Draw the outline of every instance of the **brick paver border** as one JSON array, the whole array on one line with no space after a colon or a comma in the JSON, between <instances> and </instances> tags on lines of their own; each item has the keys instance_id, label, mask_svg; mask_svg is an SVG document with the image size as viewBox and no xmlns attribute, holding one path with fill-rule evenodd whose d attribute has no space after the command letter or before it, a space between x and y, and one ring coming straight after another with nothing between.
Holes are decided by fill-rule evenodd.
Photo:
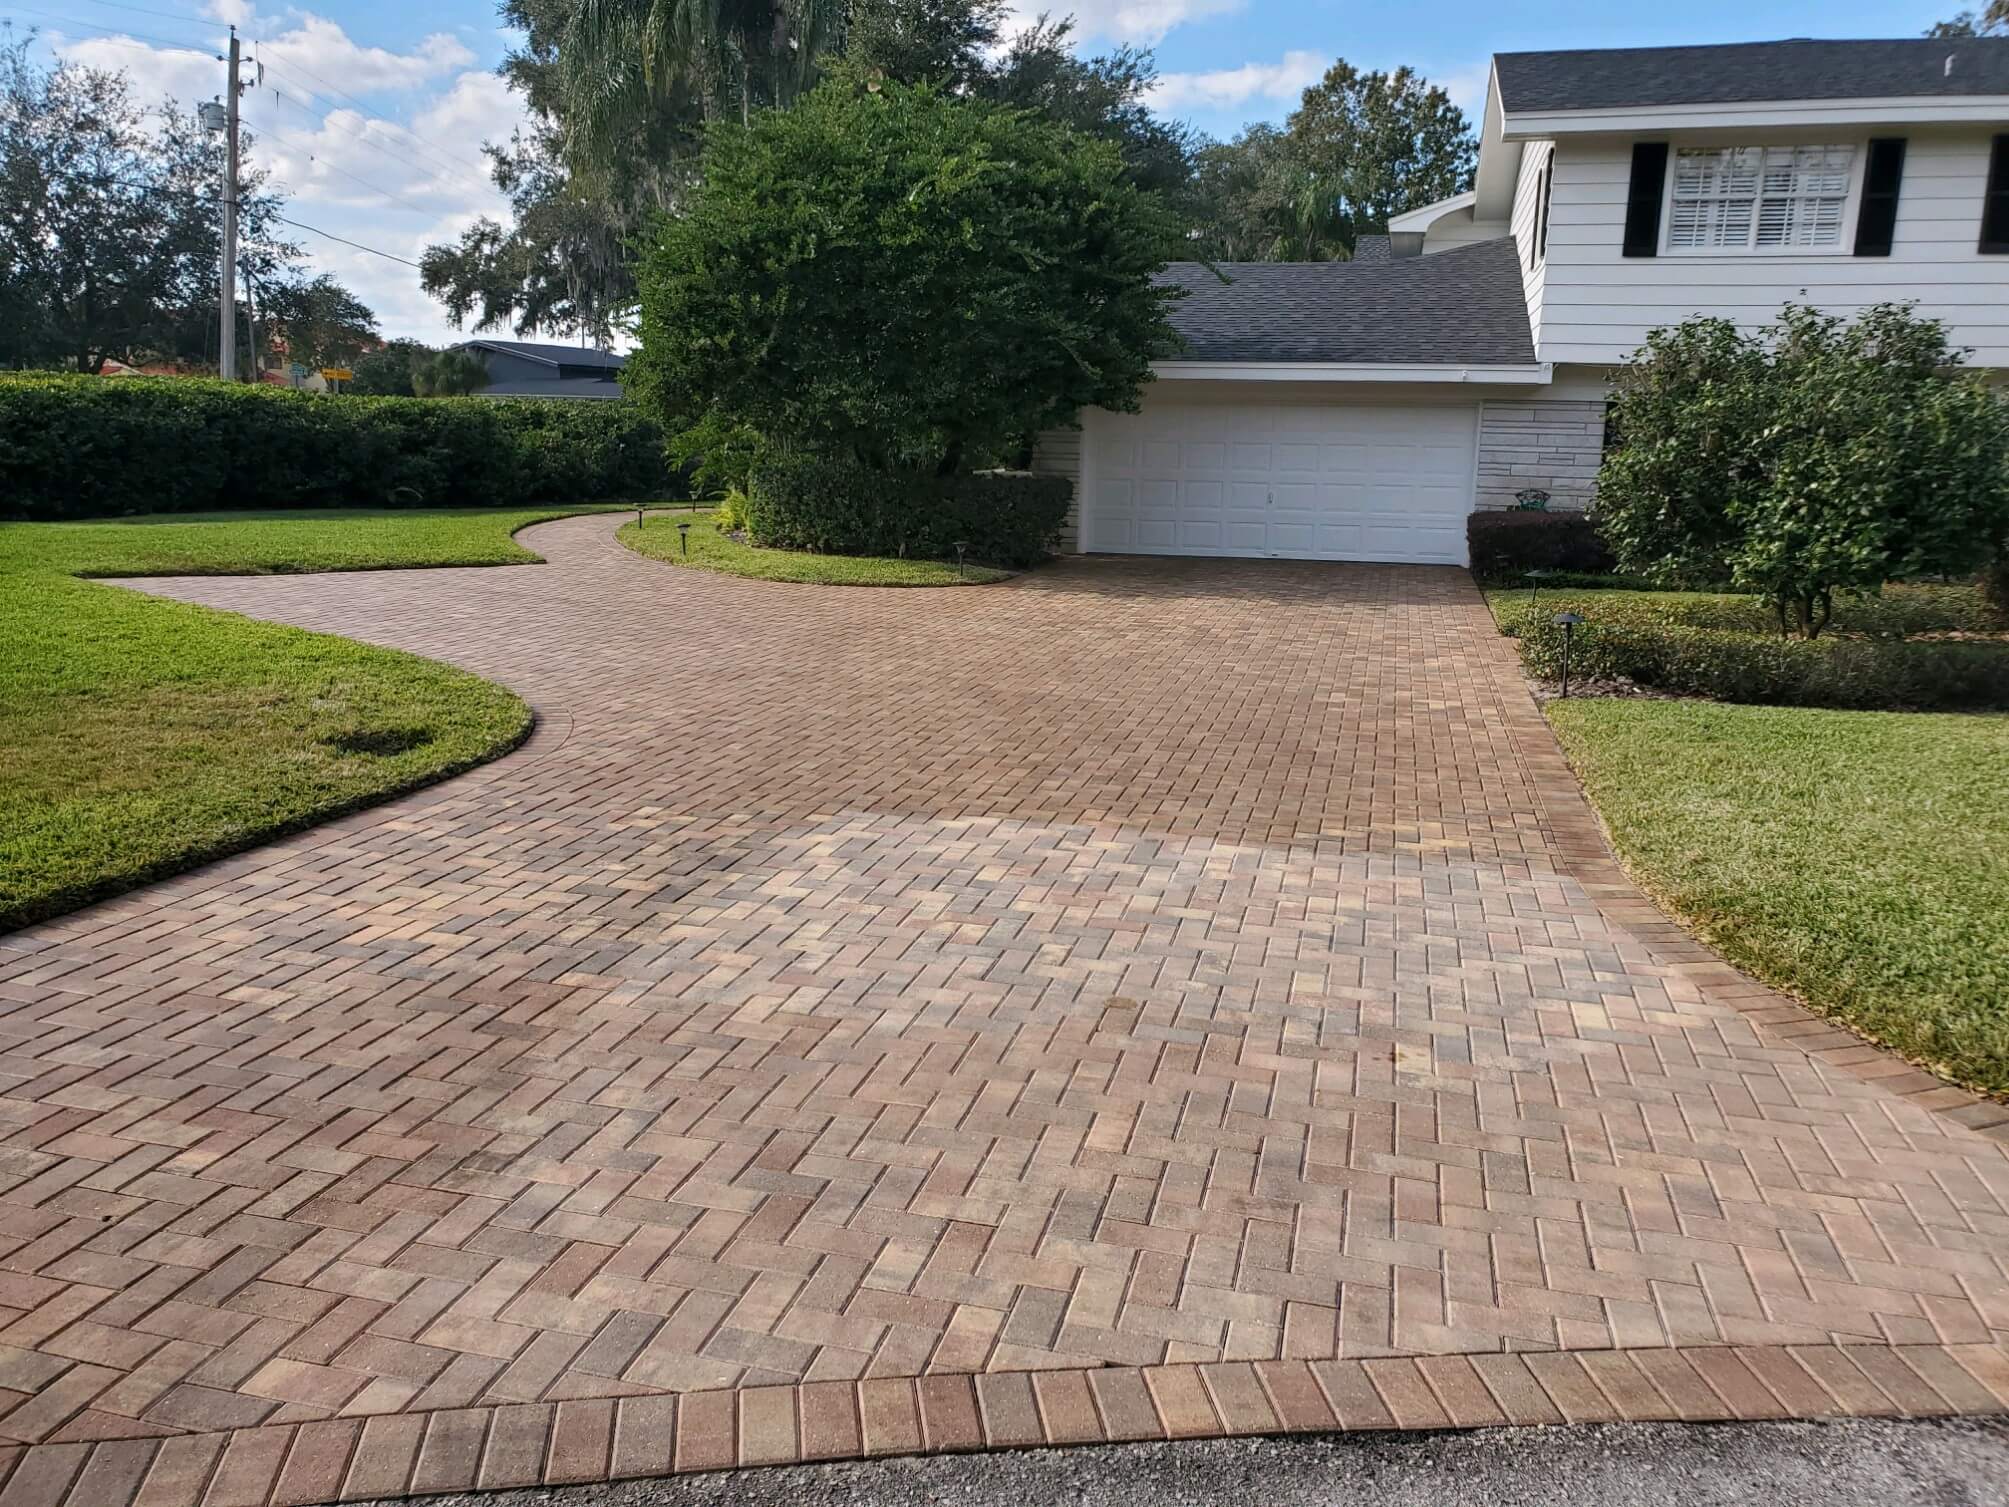
<instances>
[{"instance_id":1,"label":"brick paver border","mask_svg":"<svg viewBox=\"0 0 2009 1507\"><path fill-rule=\"evenodd\" d=\"M1358 1360L1231 1362L1153 1367L941 1375L378 1415L198 1434L0 1449L0 1507L94 1507L131 1499L141 1507L282 1507L472 1490L587 1484L696 1471L999 1449L1285 1433L1453 1429L1623 1422L1744 1422L1831 1418L1916 1418L2009 1412L2009 1347L1990 1343L1944 1346L1839 1346L1495 1353Z\"/></svg>"},{"instance_id":2,"label":"brick paver border","mask_svg":"<svg viewBox=\"0 0 2009 1507\"><path fill-rule=\"evenodd\" d=\"M1215 1360L1177 1348L1110 1360L1173 1359L1177 1364L1076 1369L1082 1354L1018 1354L1019 1369L986 1369L984 1356L898 1358L865 1379L795 1382L771 1368L734 1390L707 1376L648 1395L590 1396L556 1385L498 1394L545 1402L479 1401L482 1390L435 1394L407 1413L375 1391L268 1412L79 1415L51 1442L0 1447L0 1507L271 1507L465 1490L584 1483L731 1467L964 1450L1294 1431L1426 1429L1619 1421L1748 1421L1786 1418L1923 1416L2009 1412L2009 1345L1970 1341L1990 1326L1919 1323L1885 1331L1889 1338L1953 1343L1752 1346L1752 1326L1704 1349L1700 1333L1670 1334L1677 1348L1599 1348L1641 1343L1614 1330L1558 1330L1563 1348L1460 1353L1323 1358L1316 1343L1277 1350L1293 1360ZM1681 995L1738 1011L1765 1038L2009 1145L2009 1107L1952 1088L1739 974L1663 915L1625 875L1503 639L1459 642L1457 673L1491 693L1483 749L1522 791L1508 821L1484 832L1490 854L1520 855L1528 822L1539 816L1542 871L1562 868L1603 920L1685 984ZM514 771L565 746L573 720L562 707L544 707L530 748L492 769ZM1407 775L1367 799L1362 812L1421 817ZM1026 787L1014 816L1051 821L1038 786ZM1473 1337L1443 1329L1419 1348L1474 1351ZM337 842L374 821L354 817L322 830ZM279 1421L204 1432L169 1431L271 1416ZM1282 817L1267 808L1234 821L1274 827ZM1491 811L1459 807L1457 820L1486 827ZM1227 821L1229 838L1263 840ZM104 1367L76 1370L94 1385ZM47 1426L16 1437L48 1440ZM1319 819L1346 819L1341 805Z\"/></svg>"},{"instance_id":3,"label":"brick paver border","mask_svg":"<svg viewBox=\"0 0 2009 1507\"><path fill-rule=\"evenodd\" d=\"M1617 858L1607 833L1532 695L1505 698L1513 738L1540 804L1559 866L1580 885L1607 923L1639 940L1657 961L1698 988L1706 1000L1748 1016L1757 1027L1822 1063L1930 1110L1995 1141L2009 1145L2009 1104L1953 1085L1737 970L1670 917L1633 882Z\"/></svg>"}]
</instances>

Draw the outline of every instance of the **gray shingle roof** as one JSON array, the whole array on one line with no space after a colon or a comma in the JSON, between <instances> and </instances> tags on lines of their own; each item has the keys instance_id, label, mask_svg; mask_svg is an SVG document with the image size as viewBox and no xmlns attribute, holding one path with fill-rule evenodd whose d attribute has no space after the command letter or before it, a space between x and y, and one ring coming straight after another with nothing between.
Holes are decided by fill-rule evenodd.
<instances>
[{"instance_id":1,"label":"gray shingle roof","mask_svg":"<svg viewBox=\"0 0 2009 1507\"><path fill-rule=\"evenodd\" d=\"M548 378L498 381L478 390L477 396L499 398L554 398L596 400L619 400L625 397L625 392L618 382L591 378Z\"/></svg>"},{"instance_id":2,"label":"gray shingle roof","mask_svg":"<svg viewBox=\"0 0 2009 1507\"><path fill-rule=\"evenodd\" d=\"M1187 289L1188 296L1172 305L1170 319L1188 346L1170 359L1233 362L1345 363L1414 363L1472 365L1532 364L1535 358L1514 241L1504 237L1439 253L1384 261L1216 264L1226 283L1202 263L1173 263L1161 275L1161 281Z\"/></svg>"},{"instance_id":3,"label":"gray shingle roof","mask_svg":"<svg viewBox=\"0 0 2009 1507\"><path fill-rule=\"evenodd\" d=\"M627 364L625 356L573 345L481 338L477 338L463 343L463 347L478 347L546 363L619 370Z\"/></svg>"},{"instance_id":4,"label":"gray shingle roof","mask_svg":"<svg viewBox=\"0 0 2009 1507\"><path fill-rule=\"evenodd\" d=\"M1501 101L1508 113L1764 101L2009 94L2009 38L1913 39L1886 40L1796 40L1719 45L1502 53L1495 56Z\"/></svg>"}]
</instances>

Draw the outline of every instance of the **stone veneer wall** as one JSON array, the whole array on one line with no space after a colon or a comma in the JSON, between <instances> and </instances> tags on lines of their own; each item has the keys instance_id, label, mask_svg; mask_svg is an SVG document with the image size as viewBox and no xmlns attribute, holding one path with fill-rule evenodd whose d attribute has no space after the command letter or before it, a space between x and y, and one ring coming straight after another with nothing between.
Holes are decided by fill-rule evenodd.
<instances>
[{"instance_id":1,"label":"stone veneer wall","mask_svg":"<svg viewBox=\"0 0 2009 1507\"><path fill-rule=\"evenodd\" d=\"M1533 399L1525 401L1488 401L1481 409L1475 506L1478 510L1514 508L1518 490L1537 486L1551 492L1551 508L1583 510L1591 506L1602 453L1605 405L1602 400Z\"/></svg>"}]
</instances>

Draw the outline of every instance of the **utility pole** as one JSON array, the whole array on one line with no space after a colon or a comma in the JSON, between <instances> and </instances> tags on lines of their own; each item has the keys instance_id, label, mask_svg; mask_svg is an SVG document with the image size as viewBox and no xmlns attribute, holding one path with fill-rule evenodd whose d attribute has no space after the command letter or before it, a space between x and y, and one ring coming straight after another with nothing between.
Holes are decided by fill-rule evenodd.
<instances>
[{"instance_id":1,"label":"utility pole","mask_svg":"<svg viewBox=\"0 0 2009 1507\"><path fill-rule=\"evenodd\" d=\"M240 44L234 25L229 33L228 84L225 101L226 117L226 174L223 197L223 242L221 260L219 375L225 381L237 379L236 316L236 270L238 227L240 60Z\"/></svg>"}]
</instances>

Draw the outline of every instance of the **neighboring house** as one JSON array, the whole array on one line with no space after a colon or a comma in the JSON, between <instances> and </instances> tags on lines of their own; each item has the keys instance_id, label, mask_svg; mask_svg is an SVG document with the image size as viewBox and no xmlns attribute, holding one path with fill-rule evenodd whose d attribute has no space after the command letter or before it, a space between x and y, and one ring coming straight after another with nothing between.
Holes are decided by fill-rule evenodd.
<instances>
[{"instance_id":1,"label":"neighboring house","mask_svg":"<svg viewBox=\"0 0 2009 1507\"><path fill-rule=\"evenodd\" d=\"M487 397L541 397L618 400L624 395L618 379L627 357L577 346L504 340L475 339L452 348L473 353L483 361L490 375L490 384L476 395Z\"/></svg>"},{"instance_id":2,"label":"neighboring house","mask_svg":"<svg viewBox=\"0 0 2009 1507\"><path fill-rule=\"evenodd\" d=\"M1704 313L1759 327L1790 300L1849 315L1877 302L1907 300L1942 321L1978 368L2009 368L2009 38L1794 42L1496 55L1492 62L1474 190L1399 217L1351 263L1248 264L1169 267L1165 277L1191 292L1172 312L1188 349L1162 364L1136 415L1089 411L1078 428L1041 435L1034 467L1076 480L1070 546L1095 551L1463 563L1465 518L1473 509L1510 507L1524 487L1549 491L1557 509L1589 505L1601 456L1608 374L1656 328Z\"/></svg>"}]
</instances>

